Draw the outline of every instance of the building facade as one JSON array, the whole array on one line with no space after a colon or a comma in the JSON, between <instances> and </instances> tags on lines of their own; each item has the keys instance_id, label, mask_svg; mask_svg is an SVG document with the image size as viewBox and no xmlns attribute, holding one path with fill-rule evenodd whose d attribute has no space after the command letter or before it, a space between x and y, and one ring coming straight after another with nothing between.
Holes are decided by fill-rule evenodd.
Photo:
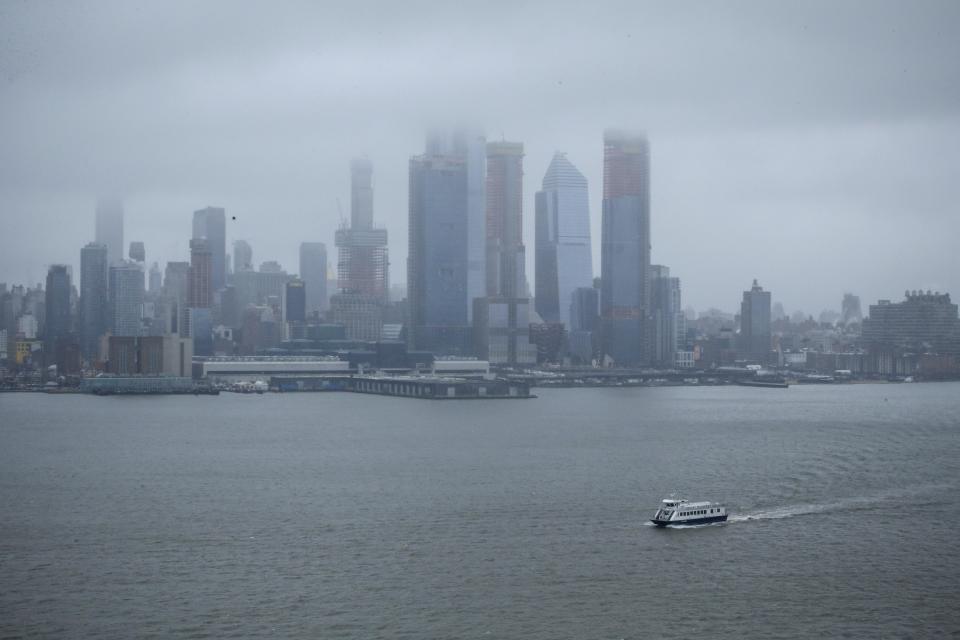
<instances>
[{"instance_id":1,"label":"building facade","mask_svg":"<svg viewBox=\"0 0 960 640\"><path fill-rule=\"evenodd\" d=\"M79 329L81 350L82 356L89 362L95 361L99 354L99 338L107 332L109 324L107 246L90 242L81 249L81 267Z\"/></svg>"},{"instance_id":2,"label":"building facade","mask_svg":"<svg viewBox=\"0 0 960 640\"><path fill-rule=\"evenodd\" d=\"M525 298L490 297L477 298L474 302L473 324L475 332L474 341L477 357L492 364L513 365L537 364L537 347L530 339L530 300Z\"/></svg>"},{"instance_id":3,"label":"building facade","mask_svg":"<svg viewBox=\"0 0 960 640\"><path fill-rule=\"evenodd\" d=\"M681 304L681 290L679 278L671 277L668 267L661 265L651 265L651 272L651 361L655 366L663 368L673 368L676 364L676 352L681 348L685 333L685 320Z\"/></svg>"},{"instance_id":4,"label":"building facade","mask_svg":"<svg viewBox=\"0 0 960 640\"><path fill-rule=\"evenodd\" d=\"M193 355L192 340L177 336L168 335L143 337L111 336L108 342L108 372L120 375L156 375L186 377L192 376L192 359Z\"/></svg>"},{"instance_id":5,"label":"building facade","mask_svg":"<svg viewBox=\"0 0 960 640\"><path fill-rule=\"evenodd\" d=\"M253 253L251 245L246 240L236 240L233 244L233 260L234 272L254 270Z\"/></svg>"},{"instance_id":6,"label":"building facade","mask_svg":"<svg viewBox=\"0 0 960 640\"><path fill-rule=\"evenodd\" d=\"M469 246L470 228L468 190L468 163L460 156L425 155L411 158L409 168L409 205L407 282L409 318L408 339L411 350L425 350L443 354L471 355L472 351L471 318L468 275L470 257Z\"/></svg>"},{"instance_id":7,"label":"building facade","mask_svg":"<svg viewBox=\"0 0 960 640\"><path fill-rule=\"evenodd\" d=\"M226 238L225 209L217 207L207 207L194 212L193 216L192 235L193 240L205 239L210 253L210 277L211 301L213 292L218 291L226 284Z\"/></svg>"},{"instance_id":8,"label":"building facade","mask_svg":"<svg viewBox=\"0 0 960 640\"><path fill-rule=\"evenodd\" d=\"M600 321L599 314L599 290L594 287L577 287L571 294L571 301L570 324L568 332L568 348L570 356L581 364L591 364L598 354Z\"/></svg>"},{"instance_id":9,"label":"building facade","mask_svg":"<svg viewBox=\"0 0 960 640\"><path fill-rule=\"evenodd\" d=\"M427 136L426 156L455 158L463 163L466 176L466 260L467 264L466 287L467 311L468 323L472 322L473 300L486 295L487 287L486 273L487 251L486 210L487 206L486 189L486 140L484 134L478 129L463 128L451 131L433 131Z\"/></svg>"},{"instance_id":10,"label":"building facade","mask_svg":"<svg viewBox=\"0 0 960 640\"><path fill-rule=\"evenodd\" d=\"M650 189L649 146L646 137L617 131L606 131L604 139L603 197L601 253L601 354L618 365L645 365L651 360L648 339L650 290Z\"/></svg>"},{"instance_id":11,"label":"building facade","mask_svg":"<svg viewBox=\"0 0 960 640\"><path fill-rule=\"evenodd\" d=\"M486 208L486 295L493 297L515 298L523 296L525 287L525 248L522 240L523 160L523 143L503 141L487 143Z\"/></svg>"},{"instance_id":12,"label":"building facade","mask_svg":"<svg viewBox=\"0 0 960 640\"><path fill-rule=\"evenodd\" d=\"M144 276L142 268L139 264L129 261L122 261L112 265L109 270L110 308L111 332L113 336L139 336L141 331L144 296Z\"/></svg>"},{"instance_id":13,"label":"building facade","mask_svg":"<svg viewBox=\"0 0 960 640\"><path fill-rule=\"evenodd\" d=\"M69 339L72 331L71 297L71 284L69 272L65 265L51 265L48 270L45 289L45 304L46 314L44 328L44 352L47 365L61 363L57 361L56 353L63 343Z\"/></svg>"},{"instance_id":14,"label":"building facade","mask_svg":"<svg viewBox=\"0 0 960 640\"><path fill-rule=\"evenodd\" d=\"M769 359L772 346L771 325L771 293L762 289L755 278L751 290L743 292L740 320L740 333L738 343L740 357L763 364Z\"/></svg>"},{"instance_id":15,"label":"building facade","mask_svg":"<svg viewBox=\"0 0 960 640\"><path fill-rule=\"evenodd\" d=\"M377 341L381 339L384 307L379 296L374 296L355 293L351 294L334 294L331 298L327 321L345 326L345 334L347 340Z\"/></svg>"},{"instance_id":16,"label":"building facade","mask_svg":"<svg viewBox=\"0 0 960 640\"><path fill-rule=\"evenodd\" d=\"M213 299L213 253L210 248L209 242L204 238L195 238L190 241L191 258L188 283L187 306L191 308L211 308Z\"/></svg>"},{"instance_id":17,"label":"building facade","mask_svg":"<svg viewBox=\"0 0 960 640\"><path fill-rule=\"evenodd\" d=\"M556 153L543 179L542 190L537 193L535 217L536 311L547 322L562 322L568 329L572 328L571 309L573 291L581 287L592 287L593 275L587 180L566 157L564 153Z\"/></svg>"},{"instance_id":18,"label":"building facade","mask_svg":"<svg viewBox=\"0 0 960 640\"><path fill-rule=\"evenodd\" d=\"M951 302L950 295L937 292L907 291L903 302L893 303L888 300L880 300L877 305L869 305L869 318L863 319L861 340L869 352L899 351L923 354L960 355L960 320L958 316L958 305Z\"/></svg>"},{"instance_id":19,"label":"building facade","mask_svg":"<svg viewBox=\"0 0 960 640\"><path fill-rule=\"evenodd\" d=\"M327 253L325 244L320 242L302 242L299 249L299 276L304 281L306 296L306 310L308 314L315 312L325 313L328 307L327 272Z\"/></svg>"},{"instance_id":20,"label":"building facade","mask_svg":"<svg viewBox=\"0 0 960 640\"><path fill-rule=\"evenodd\" d=\"M339 254L338 269L338 289L345 294L358 294L379 298L385 305L389 300L389 263L387 245L387 230L373 227L373 204L372 165L367 159L355 159L351 165L351 226L338 229L335 239Z\"/></svg>"},{"instance_id":21,"label":"building facade","mask_svg":"<svg viewBox=\"0 0 960 640\"><path fill-rule=\"evenodd\" d=\"M288 323L297 322L305 322L306 318L306 295L305 284L303 280L295 279L286 283L284 291L284 321Z\"/></svg>"},{"instance_id":22,"label":"building facade","mask_svg":"<svg viewBox=\"0 0 960 640\"><path fill-rule=\"evenodd\" d=\"M486 200L486 297L471 300L473 306L474 348L477 357L498 364L535 364L537 360L537 347L530 342L530 304L526 294L525 251L522 234L523 166L523 143L502 141L487 144Z\"/></svg>"},{"instance_id":23,"label":"building facade","mask_svg":"<svg viewBox=\"0 0 960 640\"><path fill-rule=\"evenodd\" d=\"M124 211L122 202L115 198L102 198L97 202L95 220L95 243L107 246L108 265L124 260Z\"/></svg>"}]
</instances>

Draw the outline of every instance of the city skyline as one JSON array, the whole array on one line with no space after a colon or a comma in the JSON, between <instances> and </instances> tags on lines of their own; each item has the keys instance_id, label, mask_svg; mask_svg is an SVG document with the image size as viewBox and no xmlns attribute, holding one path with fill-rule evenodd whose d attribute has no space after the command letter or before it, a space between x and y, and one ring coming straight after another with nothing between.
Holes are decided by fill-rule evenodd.
<instances>
[{"instance_id":1,"label":"city skyline","mask_svg":"<svg viewBox=\"0 0 960 640\"><path fill-rule=\"evenodd\" d=\"M406 160L421 147L423 131L451 119L480 123L489 140L522 140L529 174L542 175L555 151L564 151L592 185L601 184L602 157L595 141L609 125L647 131L654 157L652 203L653 263L666 264L684 281L685 299L697 307L733 310L743 283L759 277L787 309L816 314L850 290L871 301L908 288L960 291L960 263L951 248L959 186L950 178L960 153L955 60L960 46L943 26L958 21L956 4L849 3L841 7L746 5L734 16L710 5L675 9L646 4L610 4L595 17L560 11L541 14L533 5L510 8L504 21L477 10L437 9L428 25L411 19L419 13L386 7L374 29L353 9L334 15L307 9L296 21L252 8L186 16L171 7L138 15L119 4L99 3L91 7L26 6L5 13L5 99L0 112L6 144L0 152L0 216L11 238L0 254L3 281L39 283L52 263L80 264L75 245L95 240L88 214L99 194L117 194L125 200L125 238L145 240L148 262L187 260L180 236L193 211L211 204L227 209L227 240L251 240L260 262L273 259L294 271L300 240L322 241L332 250L340 202L349 201L349 157L366 153L377 170L378 221L388 230L395 275L406 260ZM599 272L600 192L590 190L594 272ZM585 43L577 52L557 52L556 38L563 36ZM525 181L523 206L532 213L536 180ZM523 224L528 245L534 236L532 214ZM882 256L924 256L896 265ZM232 60L238 50L246 54L252 68ZM218 78L213 92L201 88L206 77ZM258 26L269 22L276 37L266 37ZM527 276L535 275L531 251L527 252ZM105 39L99 24L118 27ZM512 92L509 104L492 98Z\"/></svg>"}]
</instances>

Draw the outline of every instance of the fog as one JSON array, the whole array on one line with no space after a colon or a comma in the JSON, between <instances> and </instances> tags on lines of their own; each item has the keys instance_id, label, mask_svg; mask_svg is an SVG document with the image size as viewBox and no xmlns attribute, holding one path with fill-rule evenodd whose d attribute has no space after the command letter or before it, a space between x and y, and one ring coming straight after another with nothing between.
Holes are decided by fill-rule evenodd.
<instances>
[{"instance_id":1,"label":"fog","mask_svg":"<svg viewBox=\"0 0 960 640\"><path fill-rule=\"evenodd\" d=\"M422 152L427 128L466 123L481 125L488 137L525 143L525 240L533 284L533 198L554 151L563 150L589 180L596 276L599 272L603 129L611 126L646 131L651 143L653 263L667 264L682 281L684 307L733 309L754 277L789 311L838 308L843 291L858 293L865 305L921 287L960 294L960 179L960 2L871 2L547 3L359 3L113 2L62 3L5 2L0 10L0 281L37 283L50 263L71 263L78 274L80 246L92 240L97 194L120 193L126 208L125 242L144 240L148 262L187 259L192 211L208 205L224 206L228 215L227 241L244 238L253 245L255 263L273 259L296 273L299 242L326 241L334 265L333 233L349 206L349 160L364 154L374 163L376 220L390 230L391 282L406 281L407 161Z\"/></svg>"}]
</instances>

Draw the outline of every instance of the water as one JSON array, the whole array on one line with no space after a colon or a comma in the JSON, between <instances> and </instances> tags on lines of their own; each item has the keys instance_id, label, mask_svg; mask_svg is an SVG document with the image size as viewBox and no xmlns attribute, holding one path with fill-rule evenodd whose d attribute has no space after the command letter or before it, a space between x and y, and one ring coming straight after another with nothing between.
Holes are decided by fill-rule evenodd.
<instances>
[{"instance_id":1,"label":"water","mask_svg":"<svg viewBox=\"0 0 960 640\"><path fill-rule=\"evenodd\" d=\"M33 636L107 637L528 638L764 637L960 637L960 383L816 386L777 390L740 387L540 390L538 400L433 402L349 394L134 398L0 394L0 637ZM669 529L647 526L659 500L670 494L726 502L732 515L726 524Z\"/></svg>"}]
</instances>

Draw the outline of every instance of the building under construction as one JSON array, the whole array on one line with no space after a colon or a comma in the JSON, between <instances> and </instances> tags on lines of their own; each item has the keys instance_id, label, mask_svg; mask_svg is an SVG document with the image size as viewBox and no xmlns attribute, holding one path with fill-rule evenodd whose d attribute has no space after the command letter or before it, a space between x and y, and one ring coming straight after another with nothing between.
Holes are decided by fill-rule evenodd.
<instances>
[{"instance_id":1,"label":"building under construction","mask_svg":"<svg viewBox=\"0 0 960 640\"><path fill-rule=\"evenodd\" d=\"M360 294L378 299L384 304L388 303L389 287L389 264L387 244L387 229L373 227L373 206L372 165L368 159L355 159L351 165L351 218L349 227L345 225L336 232L335 241L338 251L338 288L342 294Z\"/></svg>"}]
</instances>

